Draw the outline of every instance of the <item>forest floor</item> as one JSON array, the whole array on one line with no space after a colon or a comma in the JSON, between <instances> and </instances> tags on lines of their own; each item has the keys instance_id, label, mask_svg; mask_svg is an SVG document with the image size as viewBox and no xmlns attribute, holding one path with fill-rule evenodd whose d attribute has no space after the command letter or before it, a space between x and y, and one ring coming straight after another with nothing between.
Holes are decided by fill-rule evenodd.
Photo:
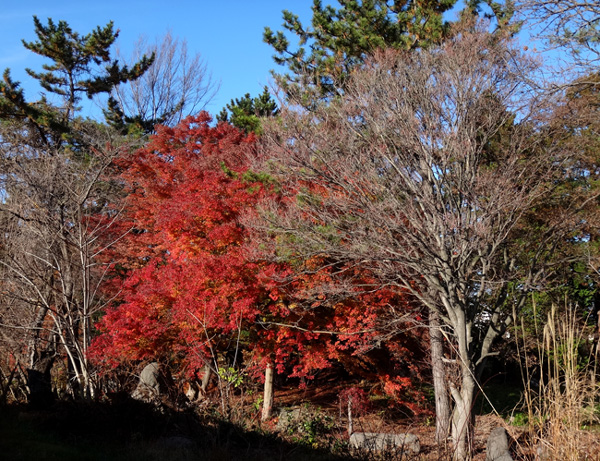
<instances>
[{"instance_id":1,"label":"forest floor","mask_svg":"<svg viewBox=\"0 0 600 461\"><path fill-rule=\"evenodd\" d=\"M475 431L473 444L474 452L473 461L485 461L487 441L492 430L498 427L505 428L509 436L511 452L514 460L565 460L564 455L556 457L549 456L545 458L539 456L540 446L552 447L554 442L550 440L541 441L528 433L528 426L524 424L526 416L520 406L521 392L517 385L505 382L490 382L486 387L485 392L486 396L480 395L476 403ZM418 456L394 456L394 452L380 458L367 456L368 459L388 459L447 460L452 458L449 447L440 447L435 440L435 420L431 412L416 416L407 414L401 408L385 407L386 401L372 407L372 411L354 419L353 424L355 432L404 433L414 434L419 438L421 450ZM304 390L291 387L281 389L275 393L276 402L281 406L297 407L304 405L314 410L316 408L337 422L338 437L347 438L347 419L344 409L340 408L339 395L347 385L336 381L335 377L331 377L317 386L307 386ZM600 461L600 426L583 427L577 434L577 452L571 459ZM308 410L305 418L310 420L310 414Z\"/></svg>"},{"instance_id":2,"label":"forest floor","mask_svg":"<svg viewBox=\"0 0 600 461\"><path fill-rule=\"evenodd\" d=\"M259 406L255 404L257 394L236 401L241 404L233 408L236 424L225 421L214 409L219 401L213 400L212 405L175 407L167 405L157 406L127 399L100 403L59 402L43 410L34 410L24 405L9 405L0 407L0 459L21 460L86 460L95 461L164 460L185 461L260 460L309 461L376 460L448 460L452 456L435 444L433 417L427 413L411 417L401 408L394 407L384 400L376 402L369 413L354 419L354 430L360 432L409 433L418 436L422 448L418 456L409 456L400 452L372 453L355 453L348 447L347 418L339 403L339 393L348 385L331 376L302 387L295 385L280 385L275 395L277 408L273 419L264 425L259 422ZM489 404L480 403L477 411L474 447L474 461L484 461L487 438L494 427L505 427L513 439L514 459L535 460L533 442L528 441L525 427L507 424L505 410L501 416L488 410ZM572 459L600 460L600 431L586 430L580 433L580 456ZM498 402L515 400L508 386L492 388Z\"/></svg>"}]
</instances>

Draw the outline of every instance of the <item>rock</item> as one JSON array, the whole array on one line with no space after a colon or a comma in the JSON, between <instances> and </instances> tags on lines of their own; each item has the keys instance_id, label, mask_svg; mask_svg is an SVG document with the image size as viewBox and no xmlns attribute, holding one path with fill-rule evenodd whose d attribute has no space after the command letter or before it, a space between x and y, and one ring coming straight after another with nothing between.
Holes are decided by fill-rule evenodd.
<instances>
[{"instance_id":1,"label":"rock","mask_svg":"<svg viewBox=\"0 0 600 461\"><path fill-rule=\"evenodd\" d=\"M298 425L302 418L308 414L306 410L302 411L304 409L298 408L282 408L279 412L276 426L276 430L281 432L290 430L294 428Z\"/></svg>"},{"instance_id":2,"label":"rock","mask_svg":"<svg viewBox=\"0 0 600 461\"><path fill-rule=\"evenodd\" d=\"M405 452L410 452L417 455L420 451L420 443L418 437L412 434L406 433L401 433L397 434L391 433L374 433L354 432L350 437L350 445L356 449L362 449L370 451L380 451L388 449L399 449Z\"/></svg>"},{"instance_id":3,"label":"rock","mask_svg":"<svg viewBox=\"0 0 600 461\"><path fill-rule=\"evenodd\" d=\"M540 461L550 461L554 458L552 458L552 453L548 446L545 445L541 443L537 445L536 449L537 457L536 459Z\"/></svg>"},{"instance_id":4,"label":"rock","mask_svg":"<svg viewBox=\"0 0 600 461\"><path fill-rule=\"evenodd\" d=\"M161 382L161 373L159 364L156 362L152 362L145 367L140 375L138 384L132 395L133 399L148 401L153 400L159 397L162 389Z\"/></svg>"},{"instance_id":5,"label":"rock","mask_svg":"<svg viewBox=\"0 0 600 461\"><path fill-rule=\"evenodd\" d=\"M506 430L501 427L497 427L489 434L487 445L487 452L486 461L514 461L509 450L508 436Z\"/></svg>"}]
</instances>

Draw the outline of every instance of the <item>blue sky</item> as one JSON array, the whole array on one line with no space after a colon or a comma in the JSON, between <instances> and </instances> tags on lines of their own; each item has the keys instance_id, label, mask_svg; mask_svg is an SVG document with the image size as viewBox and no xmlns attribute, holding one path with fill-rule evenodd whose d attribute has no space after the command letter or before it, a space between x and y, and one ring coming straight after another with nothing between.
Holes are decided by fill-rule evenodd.
<instances>
[{"instance_id":1,"label":"blue sky","mask_svg":"<svg viewBox=\"0 0 600 461\"><path fill-rule=\"evenodd\" d=\"M169 29L175 37L186 39L190 53L200 53L214 79L222 84L220 90L207 109L214 115L233 98L242 96L248 92L254 96L261 92L263 87L271 81L269 70L278 67L272 60L272 49L262 41L263 28L268 26L275 30L281 30L283 8L296 13L308 23L311 17L312 0L232 0L228 1L188 0L159 1L153 0L105 0L94 2L78 0L19 0L6 3L0 11L0 73L10 66L14 80L21 81L29 100L38 99L38 90L23 69L27 66L39 71L42 61L22 46L21 39L30 41L35 39L32 16L37 15L44 23L49 16L55 21L66 20L73 29L83 35L98 26L113 20L116 28L120 29L119 46L125 51L143 34L151 40L164 35Z\"/></svg>"},{"instance_id":2,"label":"blue sky","mask_svg":"<svg viewBox=\"0 0 600 461\"><path fill-rule=\"evenodd\" d=\"M256 97L271 80L270 70L284 71L272 61L273 50L262 41L263 27L268 26L275 30L282 30L282 10L287 9L299 15L304 24L310 23L312 0L232 0L228 1L184 0L159 1L155 0L103 0L95 2L78 0L17 0L6 3L0 11L0 72L10 66L14 78L22 83L28 100L37 100L39 89L34 82L24 71L25 66L39 71L43 60L22 47L21 38L30 41L35 40L32 16L37 15L44 23L49 16L55 21L66 20L75 31L85 35L98 25L104 25L112 20L120 31L119 46L127 57L128 51L140 36L144 34L150 41L163 36L169 29L174 37L187 40L190 54L200 53L215 81L220 82L220 90L207 108L214 116L233 98L240 97L247 93ZM336 2L324 0L324 4Z\"/></svg>"}]
</instances>

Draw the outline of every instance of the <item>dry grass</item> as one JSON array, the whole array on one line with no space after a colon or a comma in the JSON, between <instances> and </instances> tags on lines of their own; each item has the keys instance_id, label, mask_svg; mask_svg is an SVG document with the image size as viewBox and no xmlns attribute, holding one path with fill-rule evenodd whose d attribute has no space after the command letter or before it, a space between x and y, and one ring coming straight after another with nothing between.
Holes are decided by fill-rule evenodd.
<instances>
[{"instance_id":1,"label":"dry grass","mask_svg":"<svg viewBox=\"0 0 600 461\"><path fill-rule=\"evenodd\" d=\"M525 354L525 362L523 368L525 387L524 397L527 414L528 432L529 436L523 443L522 450L542 459L573 461L583 459L590 459L589 445L590 433L586 428L597 425L599 421L596 405L598 386L596 379L598 348L596 343L588 339L589 330L582 321L575 307L567 306L560 313L556 306L552 306L544 326L535 324L535 335L537 339L537 355L538 373L532 377L532 365ZM525 338L525 329L522 322L522 333ZM537 313L534 305L534 319Z\"/></svg>"}]
</instances>

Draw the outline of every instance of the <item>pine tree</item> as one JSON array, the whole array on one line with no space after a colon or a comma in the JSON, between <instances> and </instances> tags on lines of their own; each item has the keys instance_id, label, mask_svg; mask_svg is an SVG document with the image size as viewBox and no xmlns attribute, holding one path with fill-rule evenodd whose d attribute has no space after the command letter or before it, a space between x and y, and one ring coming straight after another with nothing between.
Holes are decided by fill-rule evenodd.
<instances>
[{"instance_id":1,"label":"pine tree","mask_svg":"<svg viewBox=\"0 0 600 461\"><path fill-rule=\"evenodd\" d=\"M441 43L448 35L450 23L444 15L456 6L458 0L338 0L342 8L337 9L329 5L324 8L321 0L313 0L311 27L305 27L296 15L287 10L283 10L284 28L296 36L298 47L293 49L287 36L283 31L274 32L266 26L263 36L264 41L273 47L276 53L273 58L277 64L287 67L289 73L281 74L273 73L277 82L293 101L306 105L308 88L325 99L342 94L345 82L353 68L362 64L367 56L379 49L390 48L409 51ZM472 15L488 18L499 28L516 27L511 21L514 10L513 0L509 0L499 3L492 0L468 0L460 17Z\"/></svg>"},{"instance_id":2,"label":"pine tree","mask_svg":"<svg viewBox=\"0 0 600 461\"><path fill-rule=\"evenodd\" d=\"M10 120L23 122L31 129L30 134L43 144L57 146L75 135L72 124L79 110L79 104L83 96L90 99L99 94L108 94L117 84L136 79L144 73L152 63L154 58L145 56L130 68L121 65L115 60L111 59L110 48L118 37L119 31L115 31L112 21L103 27L98 27L88 34L82 36L76 32L64 21L55 22L49 18L46 26L35 15L33 19L37 40L32 42L22 41L25 48L52 61L50 64L44 64L42 73L26 68L27 73L37 81L45 92L39 101L28 102L19 83L12 80L9 69L5 70L3 80L0 84L0 120ZM49 96L58 97L58 102L50 101Z\"/></svg>"},{"instance_id":3,"label":"pine tree","mask_svg":"<svg viewBox=\"0 0 600 461\"><path fill-rule=\"evenodd\" d=\"M277 103L273 100L266 86L262 93L257 97L252 98L248 92L241 98L232 99L226 106L217 116L217 120L227 122L246 132L254 132L258 134L261 132L261 118L272 116L276 116L278 113Z\"/></svg>"},{"instance_id":4,"label":"pine tree","mask_svg":"<svg viewBox=\"0 0 600 461\"><path fill-rule=\"evenodd\" d=\"M340 0L341 8L337 9L329 5L324 8L320 0L314 0L313 7L312 27L305 27L296 15L287 10L283 12L284 28L296 35L300 46L295 50L290 48L290 41L282 31L274 32L267 27L264 32L264 41L273 47L276 53L274 59L276 63L287 67L290 73L275 76L279 84L287 91L294 95L299 89L299 85L314 87L324 98L336 94L353 67L362 63L366 55L380 48L388 47L409 50L441 42L448 27L442 15L455 5L456 0Z\"/></svg>"}]
</instances>

